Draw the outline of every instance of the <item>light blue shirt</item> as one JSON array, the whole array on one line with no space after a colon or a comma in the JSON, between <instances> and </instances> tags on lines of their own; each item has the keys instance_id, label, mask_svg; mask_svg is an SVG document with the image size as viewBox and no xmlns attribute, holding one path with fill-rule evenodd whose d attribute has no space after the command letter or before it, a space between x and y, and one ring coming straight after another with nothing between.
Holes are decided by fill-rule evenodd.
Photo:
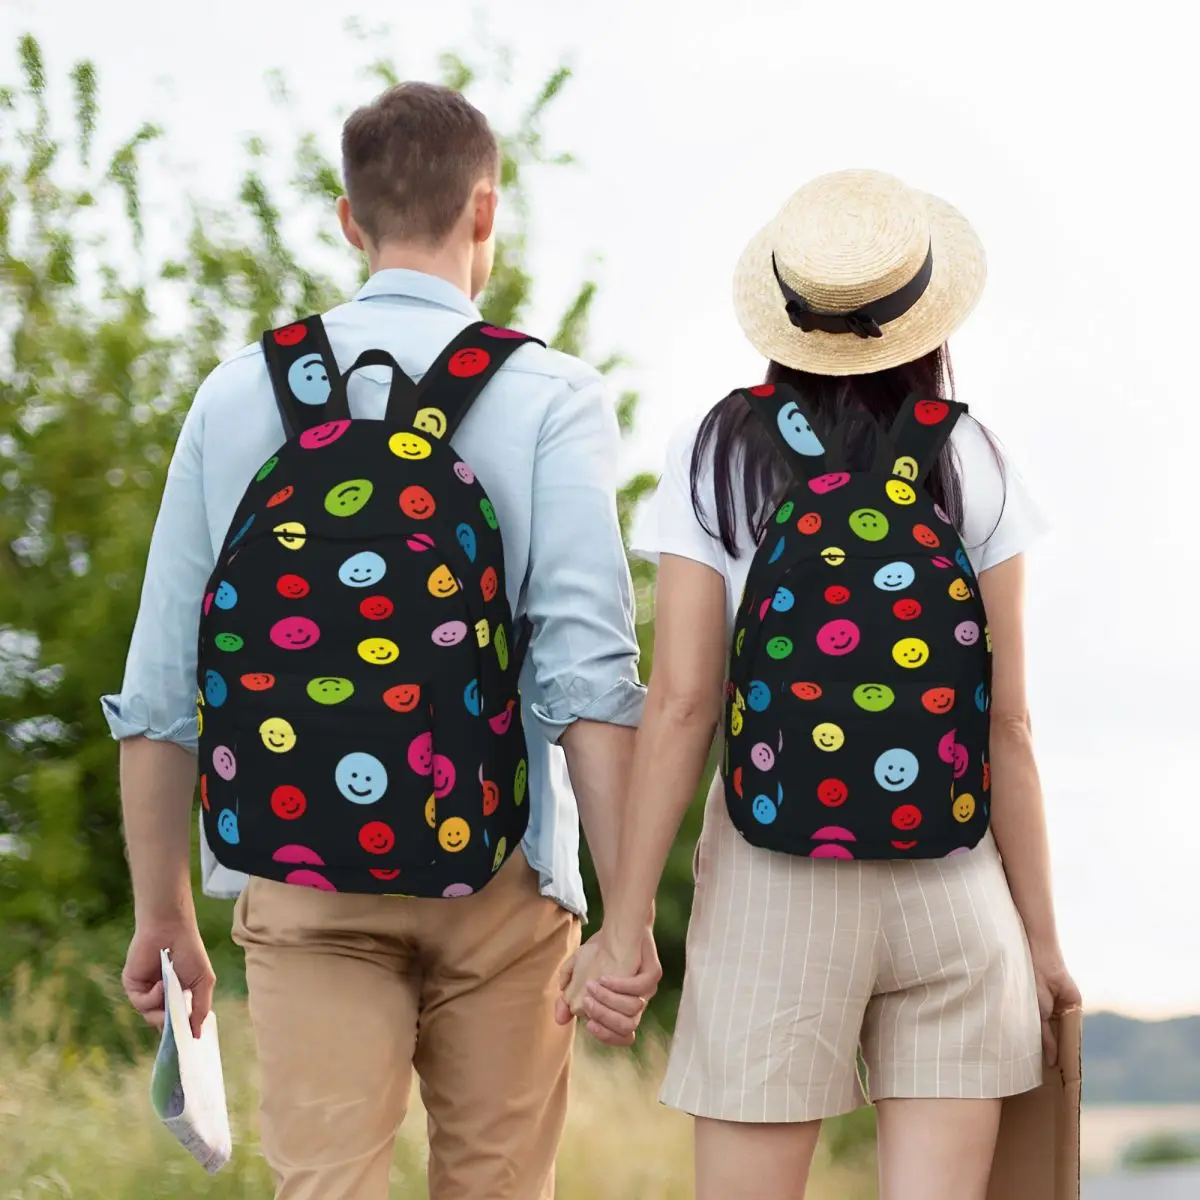
<instances>
[{"instance_id":1,"label":"light blue shirt","mask_svg":"<svg viewBox=\"0 0 1200 1200\"><path fill-rule=\"evenodd\" d=\"M453 448L474 470L494 504L503 537L508 598L515 617L527 614L534 629L520 683L529 749L530 821L522 847L546 894L571 911L586 915L578 858L578 814L558 737L576 718L632 726L640 720L644 692L638 681L631 581L620 534L615 500L620 435L611 390L596 370L565 354L530 344L517 351L485 389L453 437ZM120 694L104 696L103 704L114 738L145 736L196 750L196 641L203 592L244 488L285 438L260 348L255 344L220 365L201 385L182 427L170 466L148 556L145 580ZM446 281L420 273L390 268L376 273L353 299L323 317L335 357L344 370L369 347L386 349L418 381L443 347L480 314L464 294ZM372 367L357 371L348 385L352 416L379 420L384 414L390 371ZM246 877L220 868L202 839L205 892L233 897Z\"/></svg>"}]
</instances>

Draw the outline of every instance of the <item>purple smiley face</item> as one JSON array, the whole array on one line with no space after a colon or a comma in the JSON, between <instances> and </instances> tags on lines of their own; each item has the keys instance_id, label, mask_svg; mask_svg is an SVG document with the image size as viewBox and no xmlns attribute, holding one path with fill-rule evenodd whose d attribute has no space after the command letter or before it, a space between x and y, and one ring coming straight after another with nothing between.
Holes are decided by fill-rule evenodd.
<instances>
[{"instance_id":1,"label":"purple smiley face","mask_svg":"<svg viewBox=\"0 0 1200 1200\"><path fill-rule=\"evenodd\" d=\"M236 776L236 760L231 748L221 745L215 748L212 755L213 767L218 776L225 781L231 781Z\"/></svg>"},{"instance_id":2,"label":"purple smiley face","mask_svg":"<svg viewBox=\"0 0 1200 1200\"><path fill-rule=\"evenodd\" d=\"M457 461L453 468L455 475L463 482L469 485L475 481L475 475L471 468L465 462Z\"/></svg>"},{"instance_id":3,"label":"purple smiley face","mask_svg":"<svg viewBox=\"0 0 1200 1200\"><path fill-rule=\"evenodd\" d=\"M465 883L454 883L445 888L442 894L444 898L461 898L473 894L473 890L471 886Z\"/></svg>"},{"instance_id":4,"label":"purple smiley face","mask_svg":"<svg viewBox=\"0 0 1200 1200\"><path fill-rule=\"evenodd\" d=\"M963 621L955 627L955 638L962 646L972 646L978 642L980 635L979 625L973 621Z\"/></svg>"},{"instance_id":5,"label":"purple smiley face","mask_svg":"<svg viewBox=\"0 0 1200 1200\"><path fill-rule=\"evenodd\" d=\"M770 746L765 743L758 743L751 749L750 758L753 765L762 772L768 771L774 766L775 756Z\"/></svg>"},{"instance_id":6,"label":"purple smiley face","mask_svg":"<svg viewBox=\"0 0 1200 1200\"><path fill-rule=\"evenodd\" d=\"M468 633L468 627L464 621L449 621L438 626L432 631L431 639L436 645L445 647L457 645L465 639Z\"/></svg>"}]
</instances>

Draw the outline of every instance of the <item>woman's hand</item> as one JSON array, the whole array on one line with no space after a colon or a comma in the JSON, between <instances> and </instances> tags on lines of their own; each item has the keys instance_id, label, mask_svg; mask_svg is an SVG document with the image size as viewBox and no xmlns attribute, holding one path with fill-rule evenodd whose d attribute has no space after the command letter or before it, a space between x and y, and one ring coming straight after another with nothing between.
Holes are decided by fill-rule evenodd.
<instances>
[{"instance_id":1,"label":"woman's hand","mask_svg":"<svg viewBox=\"0 0 1200 1200\"><path fill-rule=\"evenodd\" d=\"M565 966L560 981L562 992L556 1007L556 1018L561 1025L576 1017L585 1019L588 1031L602 1043L614 1046L631 1046L648 1002L656 992L662 973L651 927L644 930L640 943L631 950L622 951L611 946L603 928L587 942Z\"/></svg>"},{"instance_id":2,"label":"woman's hand","mask_svg":"<svg viewBox=\"0 0 1200 1200\"><path fill-rule=\"evenodd\" d=\"M1040 1017L1042 1022L1042 1037L1045 1060L1050 1066L1057 1063L1057 1039L1050 1019L1082 1004L1081 993L1065 966L1061 953L1057 948L1044 951L1033 948L1032 954Z\"/></svg>"}]
</instances>

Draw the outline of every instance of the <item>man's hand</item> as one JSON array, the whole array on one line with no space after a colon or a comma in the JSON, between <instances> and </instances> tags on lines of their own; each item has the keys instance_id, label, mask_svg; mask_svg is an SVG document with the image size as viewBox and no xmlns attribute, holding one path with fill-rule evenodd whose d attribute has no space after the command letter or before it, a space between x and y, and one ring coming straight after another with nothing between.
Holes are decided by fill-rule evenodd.
<instances>
[{"instance_id":1,"label":"man's hand","mask_svg":"<svg viewBox=\"0 0 1200 1200\"><path fill-rule=\"evenodd\" d=\"M635 955L622 955L610 949L602 929L566 963L560 978L561 995L556 1006L556 1020L563 1025L576 1017L585 1018L587 1031L606 1045L627 1046L632 1044L647 1004L656 992L662 973L652 930L648 925Z\"/></svg>"},{"instance_id":2,"label":"man's hand","mask_svg":"<svg viewBox=\"0 0 1200 1200\"><path fill-rule=\"evenodd\" d=\"M130 944L122 977L123 987L133 1006L152 1027L162 1029L164 1022L164 992L160 952L163 948L170 950L173 967L184 991L190 991L192 1000L190 1022L193 1036L198 1038L203 1021L212 1007L215 976L195 919L191 918L174 925L151 928L137 927Z\"/></svg>"}]
</instances>

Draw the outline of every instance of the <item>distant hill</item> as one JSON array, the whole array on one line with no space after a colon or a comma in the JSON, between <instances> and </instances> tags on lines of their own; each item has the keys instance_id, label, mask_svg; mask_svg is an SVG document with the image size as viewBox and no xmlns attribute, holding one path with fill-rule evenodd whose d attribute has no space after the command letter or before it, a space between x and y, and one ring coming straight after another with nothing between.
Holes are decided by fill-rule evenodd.
<instances>
[{"instance_id":1,"label":"distant hill","mask_svg":"<svg viewBox=\"0 0 1200 1200\"><path fill-rule=\"evenodd\" d=\"M1200 1015L1159 1021L1141 1021L1102 1011L1085 1017L1083 1036L1083 1098L1085 1103L1139 1104L1200 1104Z\"/></svg>"}]
</instances>

